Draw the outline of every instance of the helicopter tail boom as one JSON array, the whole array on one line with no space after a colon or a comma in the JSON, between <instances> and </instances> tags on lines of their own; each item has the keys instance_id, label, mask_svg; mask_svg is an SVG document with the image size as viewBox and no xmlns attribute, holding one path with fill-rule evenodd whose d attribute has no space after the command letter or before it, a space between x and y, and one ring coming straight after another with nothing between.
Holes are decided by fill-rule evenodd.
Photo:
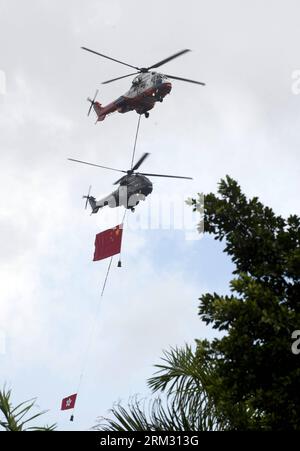
<instances>
[{"instance_id":1,"label":"helicopter tail boom","mask_svg":"<svg viewBox=\"0 0 300 451\"><path fill-rule=\"evenodd\" d=\"M97 121L103 121L105 119L106 115L106 113L104 113L105 110L99 102L94 102L93 106L95 113L96 111L97 117Z\"/></svg>"},{"instance_id":2,"label":"helicopter tail boom","mask_svg":"<svg viewBox=\"0 0 300 451\"><path fill-rule=\"evenodd\" d=\"M90 197L88 200L91 208L92 210L91 214L96 214L101 207L97 205L96 199L94 197Z\"/></svg>"}]
</instances>

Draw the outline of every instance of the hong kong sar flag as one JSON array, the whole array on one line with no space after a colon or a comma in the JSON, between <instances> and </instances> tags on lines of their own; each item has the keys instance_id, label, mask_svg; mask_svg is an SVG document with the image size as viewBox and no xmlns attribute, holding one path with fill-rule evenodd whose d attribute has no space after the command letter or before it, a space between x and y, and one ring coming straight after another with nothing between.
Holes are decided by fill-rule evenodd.
<instances>
[{"instance_id":1,"label":"hong kong sar flag","mask_svg":"<svg viewBox=\"0 0 300 451\"><path fill-rule=\"evenodd\" d=\"M61 405L61 410L65 410L72 409L75 407L76 397L77 399L77 394L73 394L63 399Z\"/></svg>"},{"instance_id":2,"label":"hong kong sar flag","mask_svg":"<svg viewBox=\"0 0 300 451\"><path fill-rule=\"evenodd\" d=\"M120 253L121 248L122 234L123 229L121 224L116 227L97 234L95 240L95 249L94 256L93 260L96 261L104 259Z\"/></svg>"}]
</instances>

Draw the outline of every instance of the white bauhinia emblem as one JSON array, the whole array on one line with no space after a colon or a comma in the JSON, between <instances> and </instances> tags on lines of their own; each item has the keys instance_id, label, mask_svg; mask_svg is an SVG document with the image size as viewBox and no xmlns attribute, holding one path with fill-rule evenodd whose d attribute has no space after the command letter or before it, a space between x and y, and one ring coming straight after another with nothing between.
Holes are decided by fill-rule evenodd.
<instances>
[{"instance_id":1,"label":"white bauhinia emblem","mask_svg":"<svg viewBox=\"0 0 300 451\"><path fill-rule=\"evenodd\" d=\"M70 406L72 402L71 398L68 398L66 401L66 407L70 407Z\"/></svg>"}]
</instances>

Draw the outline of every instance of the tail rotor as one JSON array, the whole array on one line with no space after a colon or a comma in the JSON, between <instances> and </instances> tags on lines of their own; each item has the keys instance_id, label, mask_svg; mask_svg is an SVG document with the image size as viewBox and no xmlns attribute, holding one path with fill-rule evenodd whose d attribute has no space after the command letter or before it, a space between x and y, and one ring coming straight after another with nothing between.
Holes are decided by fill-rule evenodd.
<instances>
[{"instance_id":1,"label":"tail rotor","mask_svg":"<svg viewBox=\"0 0 300 451\"><path fill-rule=\"evenodd\" d=\"M86 210L87 208L87 207L89 200L91 197L90 195L92 186L90 185L89 187L88 194L83 196L83 199L86 199L85 208Z\"/></svg>"},{"instance_id":2,"label":"tail rotor","mask_svg":"<svg viewBox=\"0 0 300 451\"><path fill-rule=\"evenodd\" d=\"M89 108L87 116L89 116L92 108L94 106L96 98L98 94L99 90L97 89L93 99L92 99L88 97L87 100L87 101L91 103L90 107Z\"/></svg>"}]
</instances>

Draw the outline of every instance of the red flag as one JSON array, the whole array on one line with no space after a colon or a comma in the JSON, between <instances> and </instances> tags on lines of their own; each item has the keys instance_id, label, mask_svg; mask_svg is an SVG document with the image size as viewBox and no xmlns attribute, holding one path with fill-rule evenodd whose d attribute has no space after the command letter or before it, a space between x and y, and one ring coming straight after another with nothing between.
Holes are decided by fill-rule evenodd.
<instances>
[{"instance_id":1,"label":"red flag","mask_svg":"<svg viewBox=\"0 0 300 451\"><path fill-rule=\"evenodd\" d=\"M94 256L93 260L96 261L101 260L119 253L121 249L122 233L123 229L121 224L116 227L97 234L95 240L95 249Z\"/></svg>"},{"instance_id":2,"label":"red flag","mask_svg":"<svg viewBox=\"0 0 300 451\"><path fill-rule=\"evenodd\" d=\"M61 409L61 410L65 410L72 409L75 407L76 397L77 399L77 394L74 394L67 397L62 400Z\"/></svg>"}]
</instances>

